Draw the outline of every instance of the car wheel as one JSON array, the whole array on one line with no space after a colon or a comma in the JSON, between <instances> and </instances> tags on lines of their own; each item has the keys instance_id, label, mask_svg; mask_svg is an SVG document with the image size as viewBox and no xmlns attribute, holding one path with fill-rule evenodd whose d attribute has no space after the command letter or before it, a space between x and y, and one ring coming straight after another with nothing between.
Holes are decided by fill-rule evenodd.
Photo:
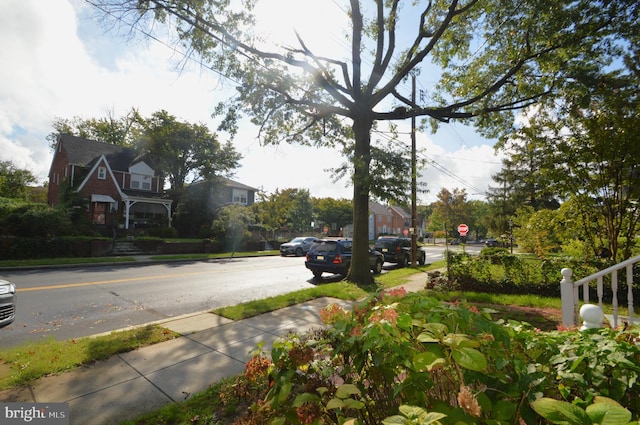
<instances>
[{"instance_id":1,"label":"car wheel","mask_svg":"<svg viewBox=\"0 0 640 425\"><path fill-rule=\"evenodd\" d=\"M372 269L373 273L375 274L379 274L382 272L383 262L381 261L376 261Z\"/></svg>"},{"instance_id":2,"label":"car wheel","mask_svg":"<svg viewBox=\"0 0 640 425\"><path fill-rule=\"evenodd\" d=\"M407 259L407 257L403 255L400 260L397 264L399 268L407 267L406 266L408 262Z\"/></svg>"},{"instance_id":3,"label":"car wheel","mask_svg":"<svg viewBox=\"0 0 640 425\"><path fill-rule=\"evenodd\" d=\"M419 265L424 265L426 262L426 257L424 252L423 251L419 257L418 261Z\"/></svg>"},{"instance_id":4,"label":"car wheel","mask_svg":"<svg viewBox=\"0 0 640 425\"><path fill-rule=\"evenodd\" d=\"M322 276L322 272L318 271L312 271L314 277L316 278L320 278Z\"/></svg>"},{"instance_id":5,"label":"car wheel","mask_svg":"<svg viewBox=\"0 0 640 425\"><path fill-rule=\"evenodd\" d=\"M300 256L302 256L304 252L303 251L301 248L297 248L295 252L295 255L299 257Z\"/></svg>"}]
</instances>

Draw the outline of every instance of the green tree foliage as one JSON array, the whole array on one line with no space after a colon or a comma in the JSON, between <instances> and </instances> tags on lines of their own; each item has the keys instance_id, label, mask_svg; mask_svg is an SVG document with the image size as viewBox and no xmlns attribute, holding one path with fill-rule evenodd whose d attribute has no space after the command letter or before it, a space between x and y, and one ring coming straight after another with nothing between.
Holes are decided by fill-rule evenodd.
<instances>
[{"instance_id":1,"label":"green tree foliage","mask_svg":"<svg viewBox=\"0 0 640 425\"><path fill-rule=\"evenodd\" d=\"M353 221L353 205L351 201L346 199L322 198L312 198L313 210L313 214L316 227L322 227L327 226L329 229L329 233L336 234L334 233Z\"/></svg>"},{"instance_id":2,"label":"green tree foliage","mask_svg":"<svg viewBox=\"0 0 640 425\"><path fill-rule=\"evenodd\" d=\"M311 231L311 223L313 220L313 206L308 190L304 189L289 188L282 190L277 189L273 194L267 195L261 195L262 201L256 204L255 208L258 221L269 230L275 230L286 229L294 233L306 233Z\"/></svg>"},{"instance_id":3,"label":"green tree foliage","mask_svg":"<svg viewBox=\"0 0 640 425\"><path fill-rule=\"evenodd\" d=\"M132 108L127 114L119 118L114 117L110 111L106 117L85 119L77 116L70 119L66 118L57 118L52 124L53 130L47 137L53 150L57 142L58 135L63 134L68 134L112 144L124 146L134 146L141 136L144 120L136 109Z\"/></svg>"},{"instance_id":4,"label":"green tree foliage","mask_svg":"<svg viewBox=\"0 0 640 425\"><path fill-rule=\"evenodd\" d=\"M30 194L29 185L35 183L37 180L33 174L29 170L17 168L12 161L0 161L0 197L28 200Z\"/></svg>"},{"instance_id":5,"label":"green tree foliage","mask_svg":"<svg viewBox=\"0 0 640 425\"><path fill-rule=\"evenodd\" d=\"M217 218L212 222L212 230L214 235L223 245L226 249L234 253L242 247L242 242L248 239L251 235L248 230L249 226L255 222L255 218L250 208L239 204L232 204L219 209Z\"/></svg>"},{"instance_id":6,"label":"green tree foliage","mask_svg":"<svg viewBox=\"0 0 640 425\"><path fill-rule=\"evenodd\" d=\"M434 124L460 119L475 119L475 124L489 135L496 135L513 122L513 111L531 104L553 92L567 76L565 71L575 64L601 63L621 52L612 47L611 36L637 25L637 0L558 2L554 0L524 2L511 0L414 2L377 0L372 4L351 0L343 7L349 21L348 38L351 47L346 60L342 55L332 58L317 56L302 37L297 37L295 46L270 46L254 32L253 0L232 3L227 0L91 0L101 11L121 24L144 28L145 33L153 34L154 30L170 28L177 42L201 62L237 81L237 96L219 109L228 111L223 126L233 132L245 112L260 129L260 138L265 143L292 142L341 148L353 167L354 236L353 255L349 279L362 284L373 282L368 267L368 200L374 184L371 168L373 154L371 133L377 122L426 117ZM426 105L413 102L400 86L413 72L433 64L443 69ZM322 34L326 39L344 34Z\"/></svg>"},{"instance_id":7,"label":"green tree foliage","mask_svg":"<svg viewBox=\"0 0 640 425\"><path fill-rule=\"evenodd\" d=\"M456 188L451 192L443 187L437 195L438 200L434 204L434 211L446 227L449 236L455 237L458 235L457 228L459 224L463 223L468 224L467 222L471 217L470 210L466 198L467 195L465 190Z\"/></svg>"},{"instance_id":8,"label":"green tree foliage","mask_svg":"<svg viewBox=\"0 0 640 425\"><path fill-rule=\"evenodd\" d=\"M613 259L622 259L630 257L633 251L640 215L640 188L637 183L640 178L640 168L637 161L640 156L640 74L621 75L617 73L585 75L569 90L565 91L566 97L560 108L542 110L530 119L528 125L518 132L519 139L515 139L507 144L515 168L527 170L527 181L541 181L547 193L552 191L558 198L573 201L572 208L578 220L575 226L581 230L581 235L596 255L604 246L611 252ZM526 167L528 160L520 156L514 148L518 146L536 146L536 169ZM510 182L517 184L526 180L516 177ZM537 206L533 197L530 205Z\"/></svg>"},{"instance_id":9,"label":"green tree foliage","mask_svg":"<svg viewBox=\"0 0 640 425\"><path fill-rule=\"evenodd\" d=\"M210 132L205 125L182 122L166 111L162 110L154 113L144 124L144 139L140 144L140 149L150 155L159 169L164 172L169 181L174 201L178 202L189 176L195 178L199 176L205 179L212 178L217 175L227 174L238 166L240 156L229 142L223 146L219 142L216 135Z\"/></svg>"}]
</instances>

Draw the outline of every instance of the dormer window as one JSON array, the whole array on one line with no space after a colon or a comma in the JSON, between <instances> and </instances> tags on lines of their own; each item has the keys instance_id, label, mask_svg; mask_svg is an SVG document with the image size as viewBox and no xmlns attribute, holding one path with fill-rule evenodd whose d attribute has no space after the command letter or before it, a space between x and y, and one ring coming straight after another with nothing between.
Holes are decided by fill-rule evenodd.
<instances>
[{"instance_id":1,"label":"dormer window","mask_svg":"<svg viewBox=\"0 0 640 425\"><path fill-rule=\"evenodd\" d=\"M101 167L103 166L99 167L98 168L98 179L103 180L107 179L106 178L106 167Z\"/></svg>"},{"instance_id":2,"label":"dormer window","mask_svg":"<svg viewBox=\"0 0 640 425\"><path fill-rule=\"evenodd\" d=\"M131 189L147 190L151 190L151 183L152 177L144 175L136 174L131 174Z\"/></svg>"},{"instance_id":3,"label":"dormer window","mask_svg":"<svg viewBox=\"0 0 640 425\"><path fill-rule=\"evenodd\" d=\"M133 165L129 168L130 176L130 188L138 190L151 191L154 172L145 162L140 162Z\"/></svg>"}]
</instances>

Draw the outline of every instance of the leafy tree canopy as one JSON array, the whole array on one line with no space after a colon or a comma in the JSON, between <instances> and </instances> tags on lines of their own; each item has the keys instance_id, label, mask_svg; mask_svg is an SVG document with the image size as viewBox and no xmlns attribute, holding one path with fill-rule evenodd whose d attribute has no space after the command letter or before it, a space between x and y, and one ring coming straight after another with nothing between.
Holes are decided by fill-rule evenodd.
<instances>
[{"instance_id":1,"label":"leafy tree canopy","mask_svg":"<svg viewBox=\"0 0 640 425\"><path fill-rule=\"evenodd\" d=\"M566 72L584 64L596 66L610 65L614 59L622 55L626 46L615 43L617 37L626 35L638 20L638 5L636 0L558 2L554 0L527 1L501 0L456 0L428 2L377 0L373 2L350 0L341 4L350 22L348 39L350 46L349 56L325 57L317 55L302 37L296 37L294 45L269 47L255 32L254 0L232 1L224 0L89 0L109 17L150 34L159 29L170 29L177 42L201 61L237 82L237 95L219 109L227 112L223 127L235 132L238 119L247 114L260 129L260 136L264 143L290 142L340 147L351 163L354 192L354 234L353 255L349 279L360 284L373 281L368 269L368 203L373 181L371 172L372 150L371 134L376 122L424 117L434 123L470 118L486 135L495 136L512 124L514 111L537 102L570 82ZM426 104L416 102L399 87L411 74L433 65L442 69ZM323 34L327 38L344 34Z\"/></svg>"},{"instance_id":2,"label":"leafy tree canopy","mask_svg":"<svg viewBox=\"0 0 640 425\"><path fill-rule=\"evenodd\" d=\"M29 196L29 185L36 183L37 179L29 170L19 168L11 161L0 161L0 197L28 200Z\"/></svg>"}]
</instances>

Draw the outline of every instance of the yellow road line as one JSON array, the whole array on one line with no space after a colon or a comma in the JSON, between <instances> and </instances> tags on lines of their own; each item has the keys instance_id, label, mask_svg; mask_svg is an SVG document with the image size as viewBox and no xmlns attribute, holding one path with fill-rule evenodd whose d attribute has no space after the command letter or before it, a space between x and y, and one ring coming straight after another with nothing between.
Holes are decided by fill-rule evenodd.
<instances>
[{"instance_id":1,"label":"yellow road line","mask_svg":"<svg viewBox=\"0 0 640 425\"><path fill-rule=\"evenodd\" d=\"M211 270L199 272L175 274L138 277L134 278L127 278L90 282L72 283L26 288L17 288L17 292L25 292L45 290L71 288L75 287L92 286L114 283L119 283L146 280L165 279L169 278L191 276L219 273L229 271L228 269ZM251 266L242 268L241 271L264 269L263 266ZM282 268L293 267L290 265L284 265L280 266L270 267L271 268Z\"/></svg>"},{"instance_id":2,"label":"yellow road line","mask_svg":"<svg viewBox=\"0 0 640 425\"><path fill-rule=\"evenodd\" d=\"M102 284L118 283L138 281L145 280L164 279L168 278L190 276L206 274L210 274L211 270L206 272L198 272L182 274L166 275L149 276L133 278L127 278L110 280L76 283L72 283L26 288L17 288L17 292L24 292L44 290L57 289L69 288L87 286L104 285Z\"/></svg>"}]
</instances>

